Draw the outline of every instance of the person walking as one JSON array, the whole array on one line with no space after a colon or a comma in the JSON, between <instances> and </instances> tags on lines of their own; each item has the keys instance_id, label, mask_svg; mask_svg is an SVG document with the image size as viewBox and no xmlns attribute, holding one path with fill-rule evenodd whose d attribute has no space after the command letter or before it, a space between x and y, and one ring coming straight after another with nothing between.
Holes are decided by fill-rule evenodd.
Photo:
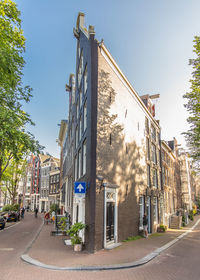
<instances>
[{"instance_id":1,"label":"person walking","mask_svg":"<svg viewBox=\"0 0 200 280\"><path fill-rule=\"evenodd\" d=\"M147 238L148 236L148 220L146 214L144 214L143 219L143 223L144 237Z\"/></svg>"},{"instance_id":2,"label":"person walking","mask_svg":"<svg viewBox=\"0 0 200 280\"><path fill-rule=\"evenodd\" d=\"M51 214L51 220L53 223L54 225L55 221L55 217L56 215L54 209Z\"/></svg>"},{"instance_id":3,"label":"person walking","mask_svg":"<svg viewBox=\"0 0 200 280\"><path fill-rule=\"evenodd\" d=\"M24 207L21 209L21 217L23 220L25 211Z\"/></svg>"},{"instance_id":4,"label":"person walking","mask_svg":"<svg viewBox=\"0 0 200 280\"><path fill-rule=\"evenodd\" d=\"M50 220L50 213L48 212L46 212L44 216L44 222L47 226Z\"/></svg>"},{"instance_id":5,"label":"person walking","mask_svg":"<svg viewBox=\"0 0 200 280\"><path fill-rule=\"evenodd\" d=\"M37 206L34 211L35 213L35 218L37 218L38 211Z\"/></svg>"}]
</instances>

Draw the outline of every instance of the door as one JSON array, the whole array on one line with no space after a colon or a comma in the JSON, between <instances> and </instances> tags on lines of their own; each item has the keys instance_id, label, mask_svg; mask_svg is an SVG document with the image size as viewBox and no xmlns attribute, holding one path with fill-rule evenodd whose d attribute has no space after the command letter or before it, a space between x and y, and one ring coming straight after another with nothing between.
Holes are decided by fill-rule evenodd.
<instances>
[{"instance_id":1,"label":"door","mask_svg":"<svg viewBox=\"0 0 200 280\"><path fill-rule=\"evenodd\" d=\"M147 200L147 211L148 225L148 233L151 233L151 199L148 195Z\"/></svg>"},{"instance_id":2,"label":"door","mask_svg":"<svg viewBox=\"0 0 200 280\"><path fill-rule=\"evenodd\" d=\"M107 212L106 210L107 215L106 220L106 240L107 242L115 240L114 239L114 222L115 212L114 214L115 210L114 211L115 207L115 206L114 202L107 202L106 208Z\"/></svg>"}]
</instances>

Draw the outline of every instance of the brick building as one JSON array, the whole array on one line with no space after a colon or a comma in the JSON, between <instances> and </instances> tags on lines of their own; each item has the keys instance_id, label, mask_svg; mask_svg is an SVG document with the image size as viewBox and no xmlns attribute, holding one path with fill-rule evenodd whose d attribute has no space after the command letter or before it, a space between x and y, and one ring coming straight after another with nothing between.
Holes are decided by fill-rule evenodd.
<instances>
[{"instance_id":1,"label":"brick building","mask_svg":"<svg viewBox=\"0 0 200 280\"><path fill-rule=\"evenodd\" d=\"M70 75L69 84L65 86L69 94L69 112L67 132L63 150L63 171L70 204L68 205L71 212L73 222L81 221L87 224L87 228L85 232L85 239L86 247L89 251L93 251L114 245L128 237L138 234L144 212L148 214L149 232L155 232L160 219L160 213L163 206L160 153L161 153L160 129L159 122L154 118L155 109L150 96L139 96L120 69L105 46L103 42L98 42L95 38L94 27L90 26L88 31L84 25L84 14L79 13L74 34L77 40L76 75ZM85 197L81 198L74 195L73 186L74 181L87 182L87 191Z\"/></svg>"}]
</instances>

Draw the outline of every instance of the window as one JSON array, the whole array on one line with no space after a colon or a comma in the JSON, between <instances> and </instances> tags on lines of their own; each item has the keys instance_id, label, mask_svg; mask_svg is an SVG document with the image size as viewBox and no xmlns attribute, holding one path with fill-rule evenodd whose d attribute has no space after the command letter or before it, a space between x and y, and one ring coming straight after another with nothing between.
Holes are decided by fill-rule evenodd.
<instances>
[{"instance_id":1,"label":"window","mask_svg":"<svg viewBox=\"0 0 200 280\"><path fill-rule=\"evenodd\" d=\"M83 175L86 174L86 139L83 144Z\"/></svg>"},{"instance_id":2,"label":"window","mask_svg":"<svg viewBox=\"0 0 200 280\"><path fill-rule=\"evenodd\" d=\"M147 165L147 186L150 187L150 165Z\"/></svg>"},{"instance_id":3,"label":"window","mask_svg":"<svg viewBox=\"0 0 200 280\"><path fill-rule=\"evenodd\" d=\"M149 139L147 136L146 141L146 150L147 160L150 160L150 154L149 143Z\"/></svg>"},{"instance_id":4,"label":"window","mask_svg":"<svg viewBox=\"0 0 200 280\"><path fill-rule=\"evenodd\" d=\"M80 56L80 42L78 40L78 59Z\"/></svg>"},{"instance_id":5,"label":"window","mask_svg":"<svg viewBox=\"0 0 200 280\"><path fill-rule=\"evenodd\" d=\"M156 164L157 163L156 150L156 146L153 144L151 145L152 149L152 161Z\"/></svg>"},{"instance_id":6,"label":"window","mask_svg":"<svg viewBox=\"0 0 200 280\"><path fill-rule=\"evenodd\" d=\"M157 174L157 170L155 169L153 169L153 186L158 187L158 181Z\"/></svg>"},{"instance_id":7,"label":"window","mask_svg":"<svg viewBox=\"0 0 200 280\"><path fill-rule=\"evenodd\" d=\"M160 135L161 134L157 133L157 141L159 144L160 140Z\"/></svg>"},{"instance_id":8,"label":"window","mask_svg":"<svg viewBox=\"0 0 200 280\"><path fill-rule=\"evenodd\" d=\"M144 209L144 196L140 196L142 197L139 197L139 207L140 221L138 222L140 222L139 226L142 227L143 227L143 223Z\"/></svg>"},{"instance_id":9,"label":"window","mask_svg":"<svg viewBox=\"0 0 200 280\"><path fill-rule=\"evenodd\" d=\"M154 126L151 126L151 135L152 139L156 142L156 130Z\"/></svg>"},{"instance_id":10,"label":"window","mask_svg":"<svg viewBox=\"0 0 200 280\"><path fill-rule=\"evenodd\" d=\"M81 52L80 60L79 61L78 76L78 87L79 87L81 82L83 71L83 55Z\"/></svg>"},{"instance_id":11,"label":"window","mask_svg":"<svg viewBox=\"0 0 200 280\"><path fill-rule=\"evenodd\" d=\"M81 140L82 136L82 117L80 117L79 124L79 142Z\"/></svg>"},{"instance_id":12,"label":"window","mask_svg":"<svg viewBox=\"0 0 200 280\"><path fill-rule=\"evenodd\" d=\"M87 104L85 101L83 112L83 130L85 131L87 127Z\"/></svg>"},{"instance_id":13,"label":"window","mask_svg":"<svg viewBox=\"0 0 200 280\"><path fill-rule=\"evenodd\" d=\"M84 95L86 93L88 86L88 75L87 66L86 64L84 75Z\"/></svg>"},{"instance_id":14,"label":"window","mask_svg":"<svg viewBox=\"0 0 200 280\"><path fill-rule=\"evenodd\" d=\"M155 197L153 199L153 210L154 220L154 224L157 224L158 222L158 199L159 198Z\"/></svg>"},{"instance_id":15,"label":"window","mask_svg":"<svg viewBox=\"0 0 200 280\"><path fill-rule=\"evenodd\" d=\"M78 172L77 167L77 155L75 158L75 168L74 172L75 180L77 179L77 170Z\"/></svg>"},{"instance_id":16,"label":"window","mask_svg":"<svg viewBox=\"0 0 200 280\"><path fill-rule=\"evenodd\" d=\"M162 175L163 185L165 185L165 167L162 167Z\"/></svg>"},{"instance_id":17,"label":"window","mask_svg":"<svg viewBox=\"0 0 200 280\"><path fill-rule=\"evenodd\" d=\"M148 121L147 117L145 117L145 129L147 134L149 134L149 119Z\"/></svg>"},{"instance_id":18,"label":"window","mask_svg":"<svg viewBox=\"0 0 200 280\"><path fill-rule=\"evenodd\" d=\"M78 156L78 178L80 178L82 174L82 162L81 153L81 149L79 149Z\"/></svg>"},{"instance_id":19,"label":"window","mask_svg":"<svg viewBox=\"0 0 200 280\"><path fill-rule=\"evenodd\" d=\"M77 99L76 110L76 117L78 120L79 112L79 103Z\"/></svg>"},{"instance_id":20,"label":"window","mask_svg":"<svg viewBox=\"0 0 200 280\"><path fill-rule=\"evenodd\" d=\"M76 127L75 136L75 146L77 149L78 145L78 126Z\"/></svg>"},{"instance_id":21,"label":"window","mask_svg":"<svg viewBox=\"0 0 200 280\"><path fill-rule=\"evenodd\" d=\"M80 109L82 105L82 90L81 89L79 95L79 99Z\"/></svg>"}]
</instances>

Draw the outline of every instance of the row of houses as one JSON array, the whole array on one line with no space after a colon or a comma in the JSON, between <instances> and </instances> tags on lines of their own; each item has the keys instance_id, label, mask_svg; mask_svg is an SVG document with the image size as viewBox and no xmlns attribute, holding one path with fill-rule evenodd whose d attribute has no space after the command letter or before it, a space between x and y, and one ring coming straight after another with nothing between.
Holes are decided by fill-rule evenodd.
<instances>
[{"instance_id":1,"label":"row of houses","mask_svg":"<svg viewBox=\"0 0 200 280\"><path fill-rule=\"evenodd\" d=\"M148 218L148 233L156 232L159 225L163 224L169 227L174 223L173 219L184 212L186 213L193 209L193 205L200 196L200 192L198 177L194 174L191 162L186 152L180 148L175 138L170 141L162 140L160 122L156 119L154 99L160 97L156 95L139 95L127 79L107 49L103 41L99 42L95 37L94 26L89 26L88 30L84 24L84 13L79 13L73 33L77 41L75 73L70 75L66 88L69 97L67 118L61 121L58 139L61 153L59 159L46 155L32 156L30 160L23 186L23 190L20 194L25 207L29 205L33 211L36 207L41 211L48 211L52 203L59 203L61 215L66 211L71 215L72 223L81 222L87 224L83 238L87 249L91 252L117 244L128 237L137 235L142 228L142 220L145 212ZM74 186L77 182L84 183L86 187L86 193L82 195L75 195Z\"/></svg>"}]
</instances>

